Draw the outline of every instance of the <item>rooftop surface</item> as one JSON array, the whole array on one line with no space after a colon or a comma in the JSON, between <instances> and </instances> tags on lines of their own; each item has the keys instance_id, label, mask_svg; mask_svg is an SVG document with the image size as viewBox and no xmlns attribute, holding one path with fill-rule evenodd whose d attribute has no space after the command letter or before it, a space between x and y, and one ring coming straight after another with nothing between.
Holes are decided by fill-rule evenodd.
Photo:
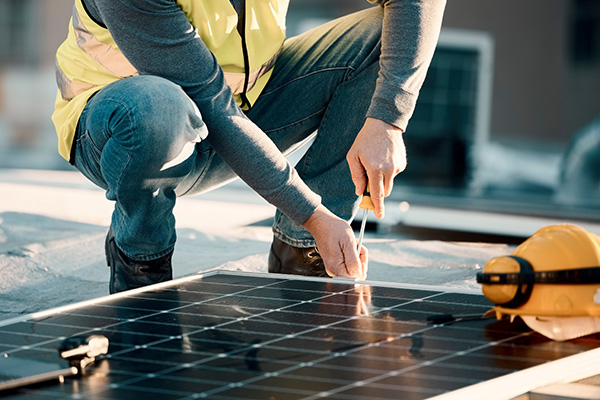
<instances>
[{"instance_id":1,"label":"rooftop surface","mask_svg":"<svg viewBox=\"0 0 600 400\"><path fill-rule=\"evenodd\" d=\"M103 243L108 227L113 204L105 198L103 192L75 171L57 171L0 169L0 269L3 275L0 281L1 319L106 295L109 271L105 263ZM268 252L272 238L270 223L275 209L239 182L200 196L180 198L175 209L178 239L174 257L174 277L180 277L214 269L266 273ZM491 257L511 253L512 245L480 242L460 242L440 240L417 240L398 229L390 229L390 225L380 225L379 229L367 232L365 243L370 253L368 280L374 281L425 284L477 289L475 274ZM397 206L389 205L388 218L391 223L399 220ZM412 211L424 213L417 208Z\"/></svg>"}]
</instances>

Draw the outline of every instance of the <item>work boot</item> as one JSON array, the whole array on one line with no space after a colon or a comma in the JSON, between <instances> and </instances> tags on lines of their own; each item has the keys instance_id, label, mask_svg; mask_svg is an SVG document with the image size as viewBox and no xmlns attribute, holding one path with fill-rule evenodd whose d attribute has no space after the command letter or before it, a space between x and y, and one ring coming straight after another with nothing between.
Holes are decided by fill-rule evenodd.
<instances>
[{"instance_id":1,"label":"work boot","mask_svg":"<svg viewBox=\"0 0 600 400\"><path fill-rule=\"evenodd\" d=\"M316 247L302 248L292 246L274 237L270 251L268 261L268 271L272 273L293 274L298 275L324 277L328 277L322 258Z\"/></svg>"},{"instance_id":2,"label":"work boot","mask_svg":"<svg viewBox=\"0 0 600 400\"><path fill-rule=\"evenodd\" d=\"M109 286L109 292L112 294L161 282L164 282L172 279L172 269L171 260L173 251L163 257L153 260L140 262L131 259L127 256L117 247L111 226L107 235L105 242L105 251L107 263L111 271Z\"/></svg>"}]
</instances>

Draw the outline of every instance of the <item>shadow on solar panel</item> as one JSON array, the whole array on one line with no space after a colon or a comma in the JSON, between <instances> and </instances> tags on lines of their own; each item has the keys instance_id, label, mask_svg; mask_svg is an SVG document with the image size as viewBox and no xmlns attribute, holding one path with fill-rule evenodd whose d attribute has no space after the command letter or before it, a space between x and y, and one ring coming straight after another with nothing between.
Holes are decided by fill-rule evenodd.
<instances>
[{"instance_id":1,"label":"shadow on solar panel","mask_svg":"<svg viewBox=\"0 0 600 400\"><path fill-rule=\"evenodd\" d=\"M513 382L515 376L545 368L541 373L548 378L553 372L548 366L596 351L600 343L600 337L590 336L566 342L555 342L530 331L525 325L481 317L492 305L479 293L455 292L425 287L403 287L373 283L362 284L326 279L220 272L178 280L168 284L37 314L0 324L1 365L17 360L48 367L51 371L69 366L57 351L67 338L100 335L110 342L108 353L101 355L81 373L4 391L5 398L40 399L69 398L94 399L313 399L457 399L480 398L482 393L499 393L485 398L510 399L529 390L531 378L521 390ZM15 380L3 366L1 375L3 380ZM512 390L493 391L494 384Z\"/></svg>"}]
</instances>

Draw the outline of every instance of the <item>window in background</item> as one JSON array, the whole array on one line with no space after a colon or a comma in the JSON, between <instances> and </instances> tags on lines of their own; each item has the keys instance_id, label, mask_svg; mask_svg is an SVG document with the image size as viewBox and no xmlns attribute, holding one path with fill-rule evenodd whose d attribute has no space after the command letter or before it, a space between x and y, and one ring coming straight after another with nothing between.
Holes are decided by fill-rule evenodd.
<instances>
[{"instance_id":1,"label":"window in background","mask_svg":"<svg viewBox=\"0 0 600 400\"><path fill-rule=\"evenodd\" d=\"M34 0L0 0L0 65L30 64L38 61L39 55L39 51L36 40L36 27L38 26L36 16L36 8Z\"/></svg>"},{"instance_id":2,"label":"window in background","mask_svg":"<svg viewBox=\"0 0 600 400\"><path fill-rule=\"evenodd\" d=\"M493 50L493 38L485 32L469 30L446 29L442 32L426 78L420 93L415 110L407 130L405 140L409 153L409 161L414 167L408 168L396 178L397 183L414 187L439 195L443 192L449 195L468 195L481 184L476 177L478 160L489 138L490 123Z\"/></svg>"}]
</instances>

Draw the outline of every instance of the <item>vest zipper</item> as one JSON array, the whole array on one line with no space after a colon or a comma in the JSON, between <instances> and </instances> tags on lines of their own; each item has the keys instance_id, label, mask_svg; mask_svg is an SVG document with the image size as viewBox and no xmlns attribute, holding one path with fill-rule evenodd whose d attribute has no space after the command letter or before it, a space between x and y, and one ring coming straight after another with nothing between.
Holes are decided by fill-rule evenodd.
<instances>
[{"instance_id":1,"label":"vest zipper","mask_svg":"<svg viewBox=\"0 0 600 400\"><path fill-rule=\"evenodd\" d=\"M244 64L244 73L245 75L243 91L240 95L242 102L240 106L241 109L248 108L244 111L250 110L251 106L246 94L248 89L250 75L250 71L249 58L246 40L246 0L242 0L242 9L238 17L238 21L237 30L241 37L242 50L243 54Z\"/></svg>"}]
</instances>

